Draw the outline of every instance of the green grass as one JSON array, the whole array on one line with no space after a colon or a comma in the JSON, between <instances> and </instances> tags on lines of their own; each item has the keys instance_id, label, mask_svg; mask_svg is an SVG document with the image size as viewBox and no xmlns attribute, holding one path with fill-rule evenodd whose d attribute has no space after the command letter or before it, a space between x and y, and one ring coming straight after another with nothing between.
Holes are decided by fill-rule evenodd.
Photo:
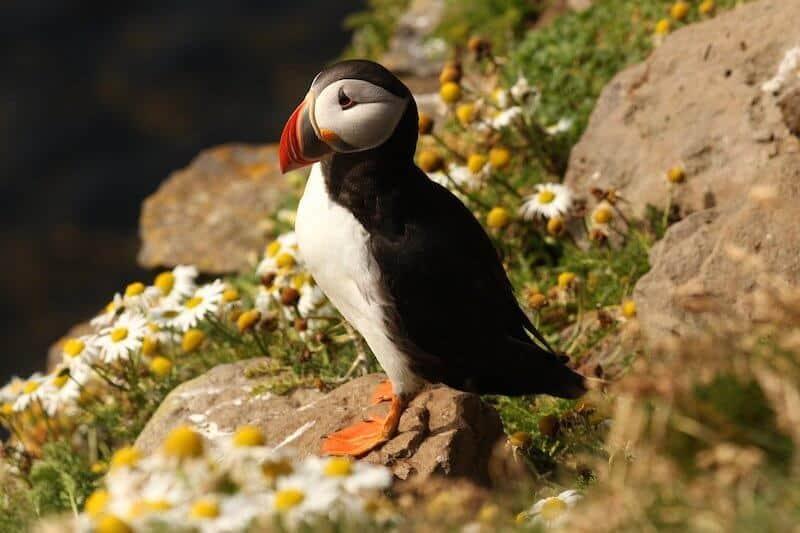
<instances>
[{"instance_id":1,"label":"green grass","mask_svg":"<svg viewBox=\"0 0 800 533\"><path fill-rule=\"evenodd\" d=\"M529 33L512 52L506 75L515 78L520 72L542 91L542 104L539 111L543 123L551 125L563 117L572 118L575 122L571 131L567 134L569 147L576 142L585 128L588 118L601 91L614 75L626 67L643 60L653 48L653 28L658 20L667 16L671 2L663 0L601 0L582 13L569 13L560 17L549 26ZM700 19L695 2L691 2L692 8L686 21L682 23L672 22L675 28ZM738 4L737 0L717 0L717 13Z\"/></svg>"}]
</instances>

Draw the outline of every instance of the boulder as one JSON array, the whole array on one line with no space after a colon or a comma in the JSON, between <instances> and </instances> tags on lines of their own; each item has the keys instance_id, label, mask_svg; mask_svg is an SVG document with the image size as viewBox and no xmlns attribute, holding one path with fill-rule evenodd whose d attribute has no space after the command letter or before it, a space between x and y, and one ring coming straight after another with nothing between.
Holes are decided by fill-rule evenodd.
<instances>
[{"instance_id":1,"label":"boulder","mask_svg":"<svg viewBox=\"0 0 800 533\"><path fill-rule=\"evenodd\" d=\"M670 228L663 239L651 250L651 271L640 279L635 288L634 297L638 303L638 314L643 333L652 340L673 336L686 336L703 327L708 319L704 312L724 312L752 318L751 295L758 285L759 273L775 274L795 287L800 283L800 228L797 223L800 218L800 161L788 162L774 174L766 175L750 193L743 191L741 201L726 208L714 208L695 213Z\"/></svg>"},{"instance_id":2,"label":"boulder","mask_svg":"<svg viewBox=\"0 0 800 533\"><path fill-rule=\"evenodd\" d=\"M381 59L381 63L398 75L407 80L418 80L436 79L445 57L446 47L443 42L430 41L431 36L438 26L442 19L445 7L445 0L412 0L404 14L398 20L389 44L389 48Z\"/></svg>"},{"instance_id":3,"label":"boulder","mask_svg":"<svg viewBox=\"0 0 800 533\"><path fill-rule=\"evenodd\" d=\"M670 201L680 217L650 253L651 271L639 281L634 291L642 334L652 341L668 336L685 336L707 323L702 311L730 310L747 314L747 297L756 285L756 273L742 264L743 252L757 257L762 270L780 275L795 285L800 281L800 232L797 228L800 200L800 74L800 2L765 0L746 4L708 21L684 27L666 38L647 60L618 74L602 93L584 136L572 152L565 183L587 197L590 187L613 188L626 200L618 205L635 216L642 216L648 203L664 209ZM685 170L685 182L671 185L666 178L667 169L678 166Z\"/></svg>"},{"instance_id":4,"label":"boulder","mask_svg":"<svg viewBox=\"0 0 800 533\"><path fill-rule=\"evenodd\" d=\"M566 183L580 194L588 196L589 187L616 188L627 201L620 206L634 215L642 215L648 203L663 209L667 204L670 186L665 176L669 168L679 166L685 168L686 182L673 187L673 203L683 216L706 208L740 202L748 189L765 176L778 174L797 160L795 132L799 121L792 88L798 80L796 64L779 84L774 82L783 61L791 59L792 49L800 45L800 2L764 0L743 5L706 22L689 25L669 35L647 60L618 74L602 92L584 135L571 154Z\"/></svg>"},{"instance_id":5,"label":"boulder","mask_svg":"<svg viewBox=\"0 0 800 533\"><path fill-rule=\"evenodd\" d=\"M140 233L142 244L138 258L140 264L145 267L170 267L180 264L195 264L201 272L220 273L239 271L251 267L265 242L269 228L267 218L279 204L290 186L279 171L277 149L275 145L254 146L231 144L205 150L184 169L172 173L156 192L145 200L140 219Z\"/></svg>"},{"instance_id":6,"label":"boulder","mask_svg":"<svg viewBox=\"0 0 800 533\"><path fill-rule=\"evenodd\" d=\"M290 446L302 456L319 453L323 436L360 420L374 410L385 409L386 405L370 406L372 390L385 378L377 373L350 381L327 393L311 388L299 387L284 393L270 392L281 378L265 375L261 370L268 367L268 359L258 359L218 366L199 378L183 384L170 393L146 426L135 445L147 453L157 447L172 428L185 424L193 425L209 439L222 438L244 424L259 426L265 433L268 446L279 447ZM504 433L499 415L476 395L461 392L442 386L430 386L412 401L400 420L398 434L379 449L366 456L364 460L389 466L398 478L404 480L423 481L434 475L447 475L485 484L489 482L488 463L494 447Z\"/></svg>"}]
</instances>

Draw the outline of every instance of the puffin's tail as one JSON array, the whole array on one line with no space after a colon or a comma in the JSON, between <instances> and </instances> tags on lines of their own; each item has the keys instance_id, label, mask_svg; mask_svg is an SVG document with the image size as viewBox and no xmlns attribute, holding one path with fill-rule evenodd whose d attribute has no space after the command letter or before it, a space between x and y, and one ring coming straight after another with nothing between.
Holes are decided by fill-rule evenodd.
<instances>
[{"instance_id":1,"label":"puffin's tail","mask_svg":"<svg viewBox=\"0 0 800 533\"><path fill-rule=\"evenodd\" d=\"M510 396L533 394L546 394L557 397L574 399L583 395L586 391L585 378L565 365L561 358L531 342L527 343L509 337L497 353L490 356L493 360L489 369L483 368L477 375L476 389L483 394L498 394Z\"/></svg>"}]
</instances>

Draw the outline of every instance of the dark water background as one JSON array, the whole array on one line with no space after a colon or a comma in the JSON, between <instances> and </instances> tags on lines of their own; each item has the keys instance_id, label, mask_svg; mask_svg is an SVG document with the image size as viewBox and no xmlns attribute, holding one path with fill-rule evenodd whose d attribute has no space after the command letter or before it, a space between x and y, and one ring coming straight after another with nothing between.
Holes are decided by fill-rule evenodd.
<instances>
[{"instance_id":1,"label":"dark water background","mask_svg":"<svg viewBox=\"0 0 800 533\"><path fill-rule=\"evenodd\" d=\"M130 2L59 0L6 0L0 3L0 340L0 379L3 383L12 374L26 374L42 366L48 345L74 324L92 315L125 283L148 275L135 268L139 204L171 170L182 167L203 148L230 141L261 142L275 140L288 114L318 70L342 51L350 36L342 29L343 16L363 7L364 0L169 0Z\"/></svg>"}]
</instances>

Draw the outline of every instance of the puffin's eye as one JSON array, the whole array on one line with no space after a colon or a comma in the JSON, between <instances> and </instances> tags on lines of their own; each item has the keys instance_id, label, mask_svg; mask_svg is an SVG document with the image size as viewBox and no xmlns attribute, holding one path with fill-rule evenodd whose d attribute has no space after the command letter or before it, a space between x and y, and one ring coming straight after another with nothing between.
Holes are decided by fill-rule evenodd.
<instances>
[{"instance_id":1,"label":"puffin's eye","mask_svg":"<svg viewBox=\"0 0 800 533\"><path fill-rule=\"evenodd\" d=\"M356 102L352 100L349 96L344 93L343 87L339 87L338 100L340 106L343 110L348 109L354 106Z\"/></svg>"}]
</instances>

